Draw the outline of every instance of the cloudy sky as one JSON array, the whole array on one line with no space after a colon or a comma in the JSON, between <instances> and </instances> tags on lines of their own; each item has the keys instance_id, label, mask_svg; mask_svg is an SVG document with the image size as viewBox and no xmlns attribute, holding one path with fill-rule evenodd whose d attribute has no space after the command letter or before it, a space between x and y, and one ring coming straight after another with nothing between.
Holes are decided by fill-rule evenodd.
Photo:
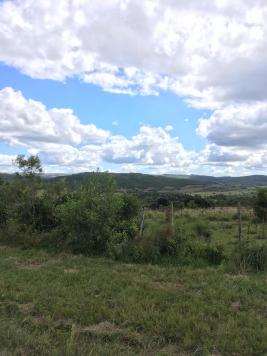
<instances>
[{"instance_id":1,"label":"cloudy sky","mask_svg":"<svg viewBox=\"0 0 267 356\"><path fill-rule=\"evenodd\" d=\"M103 170L126 172L226 175L267 174L267 0L39 0L0 0L0 171L11 171L13 158L18 154L39 154L46 172L77 172L94 170L98 167Z\"/></svg>"}]
</instances>

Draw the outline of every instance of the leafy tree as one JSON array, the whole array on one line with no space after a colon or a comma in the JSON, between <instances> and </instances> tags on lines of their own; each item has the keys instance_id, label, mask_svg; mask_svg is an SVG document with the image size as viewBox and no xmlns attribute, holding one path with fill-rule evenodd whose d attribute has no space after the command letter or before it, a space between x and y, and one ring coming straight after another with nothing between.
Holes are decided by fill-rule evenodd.
<instances>
[{"instance_id":1,"label":"leafy tree","mask_svg":"<svg viewBox=\"0 0 267 356\"><path fill-rule=\"evenodd\" d=\"M16 174L18 179L13 183L14 191L18 191L17 202L15 205L20 209L17 212L17 216L20 223L30 225L34 230L36 227L36 217L37 213L36 208L39 203L41 192L41 183L39 175L43 170L42 169L40 158L36 155L31 155L27 159L25 155L18 155L15 161L15 165L19 168L20 172Z\"/></svg>"},{"instance_id":2,"label":"leafy tree","mask_svg":"<svg viewBox=\"0 0 267 356\"><path fill-rule=\"evenodd\" d=\"M267 188L263 188L258 191L254 206L254 210L255 214L260 221L263 222L263 221L266 222L267 220Z\"/></svg>"},{"instance_id":3,"label":"leafy tree","mask_svg":"<svg viewBox=\"0 0 267 356\"><path fill-rule=\"evenodd\" d=\"M40 159L37 155L32 155L27 158L23 155L18 155L15 160L15 164L21 171L22 176L27 177L34 177L43 172Z\"/></svg>"},{"instance_id":4,"label":"leafy tree","mask_svg":"<svg viewBox=\"0 0 267 356\"><path fill-rule=\"evenodd\" d=\"M3 180L0 179L0 226L6 224L8 215L8 200L7 187L7 183L4 183Z\"/></svg>"}]
</instances>

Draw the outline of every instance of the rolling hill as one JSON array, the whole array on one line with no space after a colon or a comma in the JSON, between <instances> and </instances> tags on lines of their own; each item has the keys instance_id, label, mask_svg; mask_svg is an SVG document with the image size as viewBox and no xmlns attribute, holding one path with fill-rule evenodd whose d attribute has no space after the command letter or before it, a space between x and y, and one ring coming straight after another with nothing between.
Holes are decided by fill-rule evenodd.
<instances>
[{"instance_id":1,"label":"rolling hill","mask_svg":"<svg viewBox=\"0 0 267 356\"><path fill-rule=\"evenodd\" d=\"M237 177L218 177L195 175L152 175L136 173L108 173L113 176L117 183L119 189L130 191L154 191L175 192L179 191L186 192L220 192L247 188L251 188L263 186L267 186L267 176L261 175L257 175ZM43 178L54 181L57 181L63 178L72 189L85 182L92 176L93 172L86 172L69 175L43 175ZM14 175L5 173L0 173L0 177L4 180L10 180L14 178Z\"/></svg>"}]
</instances>

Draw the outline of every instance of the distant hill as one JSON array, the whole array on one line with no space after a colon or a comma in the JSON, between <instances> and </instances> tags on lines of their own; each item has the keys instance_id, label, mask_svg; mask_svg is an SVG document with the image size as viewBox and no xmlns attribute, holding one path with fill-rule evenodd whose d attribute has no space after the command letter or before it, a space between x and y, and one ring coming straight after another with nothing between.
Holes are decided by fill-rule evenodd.
<instances>
[{"instance_id":1,"label":"distant hill","mask_svg":"<svg viewBox=\"0 0 267 356\"><path fill-rule=\"evenodd\" d=\"M189 178L195 180L199 182L207 182L205 183L211 182L229 185L233 185L252 186L266 186L267 184L267 176L263 175L256 175L237 177L230 177L228 176L220 177L204 176L196 175L190 175Z\"/></svg>"},{"instance_id":2,"label":"distant hill","mask_svg":"<svg viewBox=\"0 0 267 356\"><path fill-rule=\"evenodd\" d=\"M5 173L1 173L0 171L0 179L7 181L11 180L13 179L15 175L13 174Z\"/></svg>"},{"instance_id":3,"label":"distant hill","mask_svg":"<svg viewBox=\"0 0 267 356\"><path fill-rule=\"evenodd\" d=\"M119 189L131 191L178 191L187 185L198 186L196 185L200 184L192 179L179 179L171 177L160 175L151 175L135 173L108 173L113 176L118 185ZM81 184L88 180L93 173L89 172L85 173L82 173L70 175L64 177L65 181L73 188L80 184ZM57 177L56 180L62 179L62 177Z\"/></svg>"},{"instance_id":4,"label":"distant hill","mask_svg":"<svg viewBox=\"0 0 267 356\"><path fill-rule=\"evenodd\" d=\"M119 189L131 191L138 191L151 192L155 191L166 192L175 192L180 191L185 193L204 192L220 192L241 189L245 187L254 187L267 186L267 176L261 175L255 175L239 177L217 177L197 175L152 175L136 173L108 173L113 176L117 183ZM68 185L73 189L88 180L92 176L93 172L85 172L65 176L53 174L44 175L43 178L56 181L64 178ZM4 180L10 180L14 178L14 175L5 173L0 173L0 177Z\"/></svg>"},{"instance_id":5,"label":"distant hill","mask_svg":"<svg viewBox=\"0 0 267 356\"><path fill-rule=\"evenodd\" d=\"M232 177L228 176L218 177L199 175L183 175L185 176L177 175L163 175L166 177L172 177L178 179L182 178L196 181L199 183L215 183L227 185L232 185L253 186L266 186L267 184L267 176L263 175L255 175L236 177Z\"/></svg>"},{"instance_id":6,"label":"distant hill","mask_svg":"<svg viewBox=\"0 0 267 356\"><path fill-rule=\"evenodd\" d=\"M182 175L178 176L172 175L152 175L136 173L110 173L116 181L119 188L124 190L133 191L156 191L169 192L174 191L189 192L210 192L208 191L220 192L239 189L243 187L250 187L267 186L267 176L259 175L240 177L218 177L195 175ZM86 173L82 173L65 176L64 178L69 185L73 188L87 180L92 175L91 171Z\"/></svg>"}]
</instances>

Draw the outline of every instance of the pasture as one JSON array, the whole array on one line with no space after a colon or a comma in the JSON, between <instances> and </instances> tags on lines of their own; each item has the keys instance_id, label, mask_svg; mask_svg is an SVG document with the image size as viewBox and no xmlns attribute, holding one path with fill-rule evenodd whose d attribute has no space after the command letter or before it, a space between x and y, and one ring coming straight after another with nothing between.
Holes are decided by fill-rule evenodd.
<instances>
[{"instance_id":1,"label":"pasture","mask_svg":"<svg viewBox=\"0 0 267 356\"><path fill-rule=\"evenodd\" d=\"M266 273L249 274L230 273L219 267L170 266L125 264L102 258L92 258L63 254L53 254L38 250L23 251L19 249L2 247L0 251L0 267L1 271L0 292L0 351L2 355L241 355L264 355L267 351L266 306Z\"/></svg>"},{"instance_id":2,"label":"pasture","mask_svg":"<svg viewBox=\"0 0 267 356\"><path fill-rule=\"evenodd\" d=\"M241 270L231 264L230 256L238 243L238 222L235 208L217 209L210 210L188 209L174 211L176 234L178 230L195 248L189 257L184 255L166 257L150 263L125 263L107 258L95 258L65 253L59 253L38 249L23 250L16 248L2 246L0 250L0 355L185 355L263 355L267 353L266 272ZM145 213L145 227L141 238L151 249L155 244L156 235L163 233L163 238L170 238L166 234L166 211L147 211ZM251 245L265 246L267 241L263 237L263 225L254 223L251 211L242 209L242 239ZM214 248L222 247L222 258L219 262L203 258L203 246Z\"/></svg>"}]
</instances>

